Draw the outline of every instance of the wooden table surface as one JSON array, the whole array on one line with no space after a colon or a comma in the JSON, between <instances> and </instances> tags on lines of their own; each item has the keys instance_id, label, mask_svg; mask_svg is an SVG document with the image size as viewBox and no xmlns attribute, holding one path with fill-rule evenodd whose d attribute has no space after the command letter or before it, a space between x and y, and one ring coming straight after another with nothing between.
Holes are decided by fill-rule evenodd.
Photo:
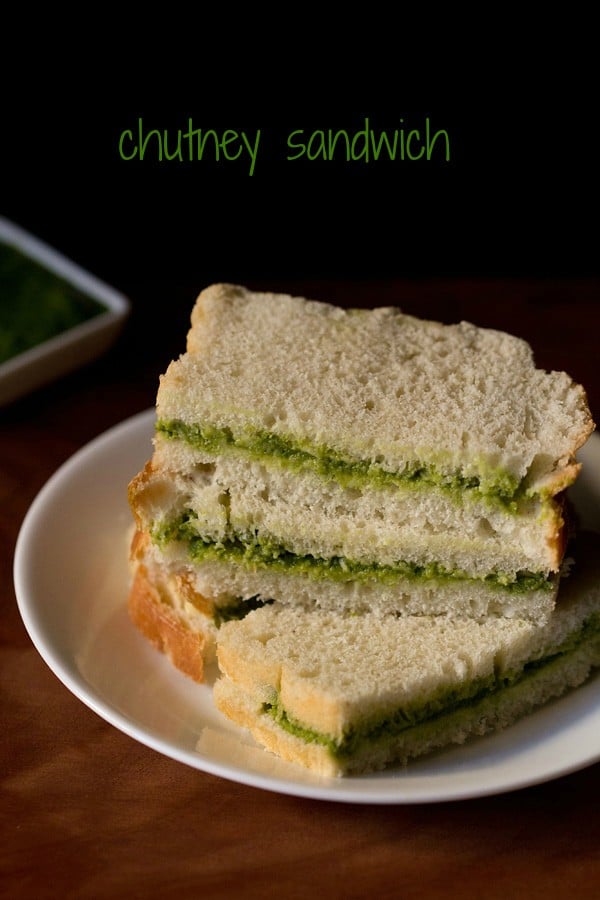
<instances>
[{"instance_id":1,"label":"wooden table surface","mask_svg":"<svg viewBox=\"0 0 600 900\"><path fill-rule=\"evenodd\" d=\"M112 425L153 405L159 375L182 349L192 303L203 284L162 284L124 279L118 285L132 300L132 316L115 346L98 361L0 412L0 707L1 711L0 896L81 898L204 897L269 897L536 898L600 896L600 764L541 785L506 794L458 802L392 806L356 805L297 798L237 784L185 766L134 741L87 708L61 684L36 652L19 617L12 581L13 552L20 524L32 500L51 474L80 447ZM541 367L564 369L586 386L593 414L600 422L599 281L590 280L464 280L251 284L256 288L273 287L352 305L399 304L408 312L450 322L463 319L512 331L531 341Z\"/></svg>"}]
</instances>

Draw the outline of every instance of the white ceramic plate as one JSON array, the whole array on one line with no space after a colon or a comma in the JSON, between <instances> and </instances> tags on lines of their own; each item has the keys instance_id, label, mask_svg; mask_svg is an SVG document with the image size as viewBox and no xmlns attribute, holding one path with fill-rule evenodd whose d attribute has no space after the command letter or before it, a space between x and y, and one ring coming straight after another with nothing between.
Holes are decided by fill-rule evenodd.
<instances>
[{"instance_id":1,"label":"white ceramic plate","mask_svg":"<svg viewBox=\"0 0 600 900\"><path fill-rule=\"evenodd\" d=\"M154 411L148 411L122 423L87 445L62 466L41 491L24 520L16 546L14 576L20 612L33 643L52 671L74 694L104 719L139 742L182 763L227 779L286 794L344 802L388 804L439 802L484 796L533 785L575 771L600 759L600 681L598 677L505 731L429 757L401 769L370 776L341 779L319 777L259 749L245 733L224 719L213 705L210 685L198 685L178 672L131 626L126 609L128 578L126 558L130 517L126 494L127 483L150 456ZM600 437L594 434L581 455L585 466L574 496L587 524L600 528Z\"/></svg>"},{"instance_id":2,"label":"white ceramic plate","mask_svg":"<svg viewBox=\"0 0 600 900\"><path fill-rule=\"evenodd\" d=\"M47 383L62 376L97 357L107 349L117 336L130 310L129 300L111 287L98 279L17 225L0 216L0 243L14 247L50 272L56 274L89 297L99 302L104 308L103 312L5 361L0 364L0 405L9 403Z\"/></svg>"}]
</instances>

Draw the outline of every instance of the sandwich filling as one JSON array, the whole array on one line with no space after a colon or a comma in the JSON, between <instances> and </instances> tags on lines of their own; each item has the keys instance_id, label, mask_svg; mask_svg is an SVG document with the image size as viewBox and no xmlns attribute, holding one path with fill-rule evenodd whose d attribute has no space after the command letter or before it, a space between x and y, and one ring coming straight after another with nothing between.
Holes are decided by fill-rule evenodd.
<instances>
[{"instance_id":1,"label":"sandwich filling","mask_svg":"<svg viewBox=\"0 0 600 900\"><path fill-rule=\"evenodd\" d=\"M537 496L543 501L547 498L543 491L534 492L527 487L527 479L518 480L514 475L474 458L472 463L477 474L468 474L452 468L445 470L433 463L409 459L401 470L391 471L385 468L378 459L364 459L352 458L330 447L266 431L247 428L235 436L231 429L210 424L190 424L174 419L159 419L156 426L157 434L169 440L181 440L196 450L216 456L234 450L245 454L254 461L275 461L293 471L311 471L326 480L333 479L345 487L359 487L366 484L374 488L392 485L418 489L438 489L450 496L470 497L497 505L508 513L519 514L519 502Z\"/></svg>"},{"instance_id":2,"label":"sandwich filling","mask_svg":"<svg viewBox=\"0 0 600 900\"><path fill-rule=\"evenodd\" d=\"M294 553L272 537L261 535L257 530L241 533L229 528L225 534L217 538L203 534L197 514L192 510L186 510L179 517L155 524L151 532L152 539L162 550L173 542L182 543L191 561L198 563L217 561L231 563L250 570L260 569L305 576L317 581L327 579L336 582L376 582L382 584L393 584L401 581L446 583L451 582L475 582L515 594L541 590L553 591L557 578L541 572L521 571L514 574L494 572L479 576L474 576L461 569L450 570L435 562L423 565L401 560L393 564L358 561L339 556L325 558Z\"/></svg>"}]
</instances>

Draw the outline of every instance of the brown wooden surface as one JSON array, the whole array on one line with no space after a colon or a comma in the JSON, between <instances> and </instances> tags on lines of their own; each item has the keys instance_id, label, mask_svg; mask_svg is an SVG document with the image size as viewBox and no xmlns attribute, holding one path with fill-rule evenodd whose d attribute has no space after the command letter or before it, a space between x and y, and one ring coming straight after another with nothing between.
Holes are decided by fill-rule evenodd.
<instances>
[{"instance_id":1,"label":"brown wooden surface","mask_svg":"<svg viewBox=\"0 0 600 900\"><path fill-rule=\"evenodd\" d=\"M201 285L132 283L116 285L130 295L134 311L120 340L103 359L0 412L0 710L0 897L108 898L119 897L442 897L505 898L594 897L600 895L600 768L598 764L546 784L494 797L434 805L362 806L299 799L247 787L188 768L141 745L103 721L65 689L36 653L19 617L12 582L12 558L18 530L29 504L54 470L88 440L132 414L153 405L159 373L182 348L191 305ZM361 305L398 303L407 311L452 322L463 318L518 333L532 343L540 366L565 369L587 387L592 412L600 422L600 379L599 368L600 294L598 281L502 281L251 284L307 293L316 298Z\"/></svg>"}]
</instances>

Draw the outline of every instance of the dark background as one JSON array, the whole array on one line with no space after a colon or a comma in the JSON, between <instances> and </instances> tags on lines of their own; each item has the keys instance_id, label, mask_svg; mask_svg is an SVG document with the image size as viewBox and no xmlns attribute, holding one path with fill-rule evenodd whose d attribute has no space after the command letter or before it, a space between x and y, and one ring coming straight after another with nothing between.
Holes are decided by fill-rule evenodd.
<instances>
[{"instance_id":1,"label":"dark background","mask_svg":"<svg viewBox=\"0 0 600 900\"><path fill-rule=\"evenodd\" d=\"M589 23L556 21L551 36L536 25L528 35L520 28L506 37L495 24L473 23L460 42L441 24L444 52L432 43L432 27L416 32L385 19L363 32L366 23L356 21L352 43L341 31L321 35L318 28L294 47L288 43L299 22L290 20L275 36L265 31L258 47L255 28L233 45L227 32L198 31L183 21L176 41L143 42L140 34L93 48L80 40L78 56L49 42L42 57L32 50L23 59L22 72L35 64L35 81L7 74L0 147L0 211L124 293L133 302L128 334L140 365L147 365L153 379L182 347L193 301L203 287L214 281L235 281L251 287L308 292L316 298L344 303L344 284L366 284L363 303L396 303L411 312L453 321L463 312L455 297L461 284L475 284L481 301L474 305L471 289L468 312L477 321L524 333L509 315L491 314L495 281L541 279L561 292L560 310L564 314L569 282L598 276L598 157L595 58L581 40L593 31ZM426 117L451 135L451 160L407 162L286 161L285 141L290 130L344 129L352 135L368 118L373 129L422 128ZM175 132L192 118L197 129L262 131L255 173L249 178L246 154L237 162L122 161L117 151L120 132L135 128L140 116L146 127ZM524 337L535 337L535 316L544 314L543 303L535 299ZM445 307L449 283L454 302Z\"/></svg>"},{"instance_id":2,"label":"dark background","mask_svg":"<svg viewBox=\"0 0 600 900\"><path fill-rule=\"evenodd\" d=\"M125 284L141 278L169 282L195 280L198 286L213 280L462 276L576 276L597 273L597 147L579 106L562 113L542 98L507 97L483 110L478 104L462 109L431 99L419 107L399 96L393 101L372 100L356 106L341 102L328 112L302 105L278 119L273 109L235 104L216 109L201 100L182 108L156 108L150 103L119 107L112 103L84 109L64 98L43 105L27 104L13 119L2 149L2 205L4 213L111 280ZM452 160L355 162L286 161L286 136L293 128L358 131L367 116L374 130L422 126L428 115L434 127L449 131ZM124 128L136 128L140 115L146 129L168 129L171 136L191 118L197 128L262 130L255 173L250 178L246 153L239 161L161 162L149 158L126 162L118 157L118 136Z\"/></svg>"},{"instance_id":3,"label":"dark background","mask_svg":"<svg viewBox=\"0 0 600 900\"><path fill-rule=\"evenodd\" d=\"M0 210L117 285L194 283L198 289L212 280L259 280L541 276L573 277L597 274L598 141L595 57L585 48L585 21L571 34L567 22L557 22L551 35L535 29L523 43L487 30L447 39L443 55L426 33L416 35L397 26L386 45L380 42L392 22L381 21L375 46L357 21L353 44L343 45L334 56L332 37L288 47L279 40L230 46L228 36L202 34L182 46L117 44L72 58L49 44L42 56L31 53L37 76L31 83L7 67L0 142ZM422 128L426 117L451 135L452 161L358 162L286 161L286 136L295 128L357 131L368 117L373 129ZM249 178L246 154L237 162L122 161L117 153L120 131L135 127L141 115L146 128L185 129L189 116L199 129L262 131L255 174Z\"/></svg>"}]
</instances>

